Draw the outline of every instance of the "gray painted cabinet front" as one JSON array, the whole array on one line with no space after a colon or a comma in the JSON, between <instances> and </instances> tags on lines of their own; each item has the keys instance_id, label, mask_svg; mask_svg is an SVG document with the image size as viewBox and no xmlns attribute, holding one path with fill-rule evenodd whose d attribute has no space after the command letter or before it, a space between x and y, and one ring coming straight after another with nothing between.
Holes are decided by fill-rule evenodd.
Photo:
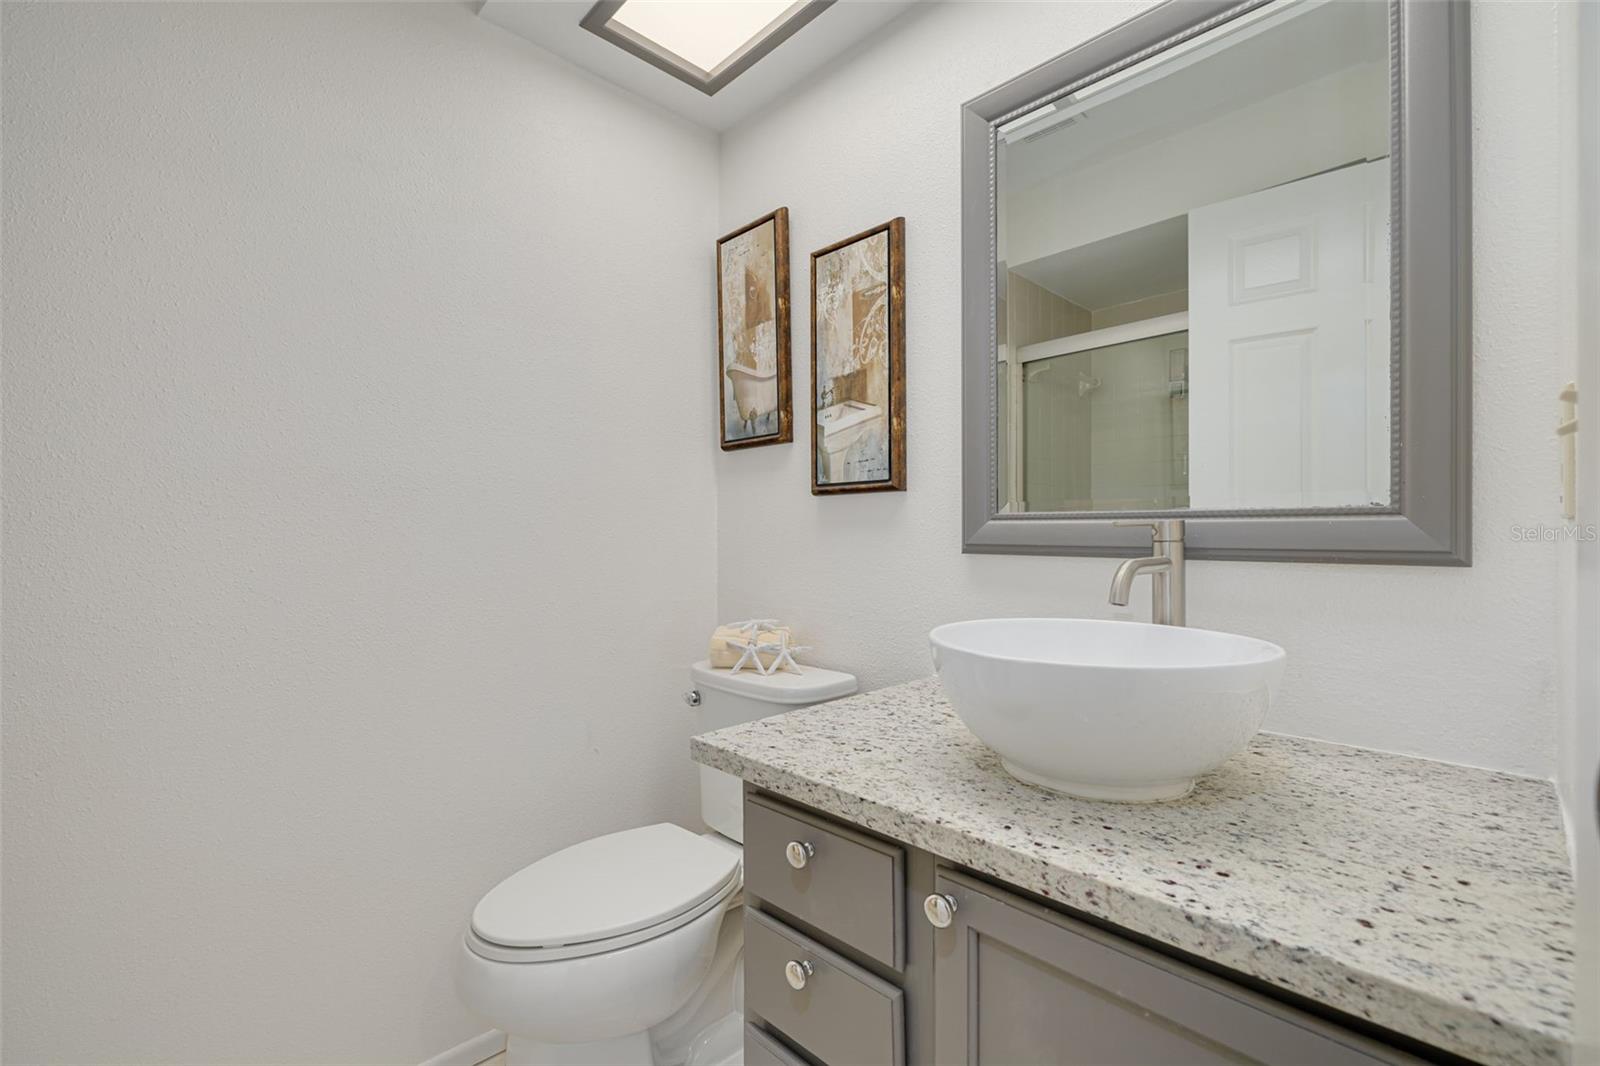
<instances>
[{"instance_id":1,"label":"gray painted cabinet front","mask_svg":"<svg viewBox=\"0 0 1600 1066\"><path fill-rule=\"evenodd\" d=\"M1422 1061L1367 1035L967 873L930 855L746 787L745 1052L750 1063L835 1066L955 1064L974 1066L1182 1066L1259 1063L1275 1066L1401 1066ZM815 844L813 877L796 878L780 857L797 836ZM934 892L956 901L951 925L936 930L923 915L922 900ZM808 978L798 990L785 980L785 965L808 963ZM888 906L883 897L890 881L898 899Z\"/></svg>"},{"instance_id":2,"label":"gray painted cabinet front","mask_svg":"<svg viewBox=\"0 0 1600 1066\"><path fill-rule=\"evenodd\" d=\"M745 1066L806 1066L805 1062L774 1038L755 1026L747 1024L744 1031L745 1049Z\"/></svg>"},{"instance_id":3,"label":"gray painted cabinet front","mask_svg":"<svg viewBox=\"0 0 1600 1066\"><path fill-rule=\"evenodd\" d=\"M753 795L745 802L745 882L748 890L791 915L843 941L874 960L899 970L904 964L904 848ZM787 859L787 847L795 842L810 851L804 866L795 869Z\"/></svg>"},{"instance_id":4,"label":"gray painted cabinet front","mask_svg":"<svg viewBox=\"0 0 1600 1066\"><path fill-rule=\"evenodd\" d=\"M810 938L755 910L745 915L745 989L747 1001L758 1008L764 1021L823 1062L864 1066L905 1066L902 989L868 972ZM791 964L808 968L803 987L792 988L784 971Z\"/></svg>"},{"instance_id":5,"label":"gray painted cabinet front","mask_svg":"<svg viewBox=\"0 0 1600 1066\"><path fill-rule=\"evenodd\" d=\"M1024 1063L1072 1066L1215 1066L1256 1063L1304 1066L1373 1066L1417 1061L1358 1035L1286 1007L1256 993L954 871L940 871L934 889L957 902L953 923L935 934L935 1048L938 1062L996 1066Z\"/></svg>"}]
</instances>

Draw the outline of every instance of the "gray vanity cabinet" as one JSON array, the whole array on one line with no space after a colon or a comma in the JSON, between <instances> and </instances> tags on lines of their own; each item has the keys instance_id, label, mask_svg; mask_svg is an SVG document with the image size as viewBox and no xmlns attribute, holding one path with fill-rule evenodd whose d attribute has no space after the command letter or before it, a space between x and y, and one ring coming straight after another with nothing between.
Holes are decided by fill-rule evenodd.
<instances>
[{"instance_id":1,"label":"gray vanity cabinet","mask_svg":"<svg viewBox=\"0 0 1600 1066\"><path fill-rule=\"evenodd\" d=\"M929 854L749 789L745 809L745 955L746 1055L749 1063L834 1066L1214 1066L1254 1062L1276 1066L1397 1066L1421 1061L1366 1036L970 874Z\"/></svg>"},{"instance_id":2,"label":"gray vanity cabinet","mask_svg":"<svg viewBox=\"0 0 1600 1066\"><path fill-rule=\"evenodd\" d=\"M1246 989L957 872L940 869L934 891L953 903L948 926L935 933L934 992L935 1051L938 1062L993 1066L1054 1063L1090 1066L1145 1066L1168 1063L1192 1066L1250 1063L1349 1066L1416 1061L1383 1046L1272 1001Z\"/></svg>"}]
</instances>

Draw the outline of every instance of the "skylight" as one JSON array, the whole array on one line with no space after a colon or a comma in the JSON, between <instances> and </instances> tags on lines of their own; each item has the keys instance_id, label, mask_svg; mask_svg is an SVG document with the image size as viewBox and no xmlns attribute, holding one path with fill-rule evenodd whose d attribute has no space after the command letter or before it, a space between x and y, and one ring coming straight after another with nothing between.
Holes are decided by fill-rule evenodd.
<instances>
[{"instance_id":1,"label":"skylight","mask_svg":"<svg viewBox=\"0 0 1600 1066\"><path fill-rule=\"evenodd\" d=\"M832 0L610 0L595 4L582 21L581 26L711 96L832 4Z\"/></svg>"},{"instance_id":2,"label":"skylight","mask_svg":"<svg viewBox=\"0 0 1600 1066\"><path fill-rule=\"evenodd\" d=\"M612 23L623 25L689 62L708 75L743 46L760 36L767 27L795 5L792 0L626 0L611 19Z\"/></svg>"}]
</instances>

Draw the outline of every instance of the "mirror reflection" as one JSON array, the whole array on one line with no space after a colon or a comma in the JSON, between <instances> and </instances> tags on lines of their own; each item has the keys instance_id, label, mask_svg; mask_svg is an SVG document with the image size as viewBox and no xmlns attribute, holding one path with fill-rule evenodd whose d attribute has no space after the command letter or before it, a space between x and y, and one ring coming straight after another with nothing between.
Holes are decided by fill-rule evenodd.
<instances>
[{"instance_id":1,"label":"mirror reflection","mask_svg":"<svg viewBox=\"0 0 1600 1066\"><path fill-rule=\"evenodd\" d=\"M1382 508L1391 504L1390 125L1388 12L1385 4L1345 0L1288 0L1263 7L1000 125L996 141L998 511L1017 512Z\"/></svg>"}]
</instances>

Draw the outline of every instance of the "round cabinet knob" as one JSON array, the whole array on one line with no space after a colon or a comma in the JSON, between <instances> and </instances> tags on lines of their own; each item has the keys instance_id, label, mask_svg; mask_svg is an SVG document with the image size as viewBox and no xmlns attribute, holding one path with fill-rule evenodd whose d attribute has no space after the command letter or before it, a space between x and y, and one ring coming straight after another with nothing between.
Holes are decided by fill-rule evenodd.
<instances>
[{"instance_id":1,"label":"round cabinet knob","mask_svg":"<svg viewBox=\"0 0 1600 1066\"><path fill-rule=\"evenodd\" d=\"M957 901L953 896L945 894L932 894L926 897L923 907L925 915L930 923L937 928L948 928L952 923L957 907Z\"/></svg>"},{"instance_id":2,"label":"round cabinet knob","mask_svg":"<svg viewBox=\"0 0 1600 1066\"><path fill-rule=\"evenodd\" d=\"M786 980L790 987L798 991L804 989L808 979L814 972L813 964L809 961L797 960L791 960L785 963L784 971Z\"/></svg>"},{"instance_id":3,"label":"round cabinet knob","mask_svg":"<svg viewBox=\"0 0 1600 1066\"><path fill-rule=\"evenodd\" d=\"M800 841L791 841L786 846L785 852L786 858L790 866L796 869L802 869L806 867L810 859L816 853L812 843Z\"/></svg>"}]
</instances>

